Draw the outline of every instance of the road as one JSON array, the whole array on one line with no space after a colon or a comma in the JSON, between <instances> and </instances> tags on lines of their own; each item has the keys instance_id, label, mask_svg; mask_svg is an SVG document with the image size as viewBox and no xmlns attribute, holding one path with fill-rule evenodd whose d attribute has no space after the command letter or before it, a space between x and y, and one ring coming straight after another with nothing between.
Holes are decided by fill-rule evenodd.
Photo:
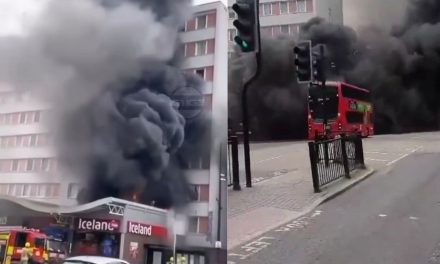
<instances>
[{"instance_id":1,"label":"road","mask_svg":"<svg viewBox=\"0 0 440 264\"><path fill-rule=\"evenodd\" d=\"M251 156L252 178L254 183L260 182L293 171L310 171L310 167L307 141L297 141L294 142L256 143L251 144ZM377 136L364 140L365 160L369 167L376 169L380 169L389 166L422 147L431 147L440 148L440 144L432 146L428 143L436 140L440 140L440 133L416 133L412 134L391 135ZM241 145L239 149L240 178L243 185L245 181L243 150Z\"/></svg>"},{"instance_id":2,"label":"road","mask_svg":"<svg viewBox=\"0 0 440 264\"><path fill-rule=\"evenodd\" d=\"M378 169L377 173L365 181L332 200L322 205L308 215L267 232L256 239L229 251L230 263L274 264L281 263L303 264L322 263L329 264L352 263L360 264L417 263L440 263L440 162L439 133L427 133L379 137L364 144L371 159L377 159L375 165ZM380 155L384 156L379 160Z\"/></svg>"}]
</instances>

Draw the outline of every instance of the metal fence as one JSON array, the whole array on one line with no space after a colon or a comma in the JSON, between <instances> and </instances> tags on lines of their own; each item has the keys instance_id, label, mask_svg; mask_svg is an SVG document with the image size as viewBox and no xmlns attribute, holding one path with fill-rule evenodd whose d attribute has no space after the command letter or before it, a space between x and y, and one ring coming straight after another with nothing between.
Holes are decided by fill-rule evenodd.
<instances>
[{"instance_id":1,"label":"metal fence","mask_svg":"<svg viewBox=\"0 0 440 264\"><path fill-rule=\"evenodd\" d=\"M228 136L227 166L228 168L227 174L229 175L227 176L228 182L228 187L233 186L233 190L241 190L239 176L239 170L238 149L238 137L236 136Z\"/></svg>"},{"instance_id":2,"label":"metal fence","mask_svg":"<svg viewBox=\"0 0 440 264\"><path fill-rule=\"evenodd\" d=\"M313 142L309 142L309 152L310 156L313 185L315 192L320 192L322 187L334 181L344 177L349 178L352 176L350 174L353 170L358 169L365 168L363 153L362 139L357 136L346 136L342 135L340 138Z\"/></svg>"}]
</instances>

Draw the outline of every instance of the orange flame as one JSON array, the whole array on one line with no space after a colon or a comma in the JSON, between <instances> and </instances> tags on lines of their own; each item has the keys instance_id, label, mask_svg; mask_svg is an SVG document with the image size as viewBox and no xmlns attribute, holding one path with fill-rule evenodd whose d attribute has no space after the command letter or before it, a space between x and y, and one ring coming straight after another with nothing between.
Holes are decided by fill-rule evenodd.
<instances>
[{"instance_id":1,"label":"orange flame","mask_svg":"<svg viewBox=\"0 0 440 264\"><path fill-rule=\"evenodd\" d=\"M131 199L133 200L131 201L138 202L138 193L133 193Z\"/></svg>"}]
</instances>

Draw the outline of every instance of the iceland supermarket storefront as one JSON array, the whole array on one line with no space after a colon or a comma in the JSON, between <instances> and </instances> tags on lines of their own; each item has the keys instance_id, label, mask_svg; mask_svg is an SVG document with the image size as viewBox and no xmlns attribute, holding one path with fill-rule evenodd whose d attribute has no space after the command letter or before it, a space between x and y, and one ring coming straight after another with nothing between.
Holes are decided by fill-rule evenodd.
<instances>
[{"instance_id":1,"label":"iceland supermarket storefront","mask_svg":"<svg viewBox=\"0 0 440 264\"><path fill-rule=\"evenodd\" d=\"M173 242L166 226L168 212L164 210L116 198L105 198L91 203L65 208L50 204L12 197L0 197L0 229L4 229L21 227L39 229L52 236L57 236L67 246L68 256L83 255L97 255L121 258L133 264L165 264L173 254L172 246ZM208 262L203 252L193 252L178 247L176 252L196 261L188 262L204 264Z\"/></svg>"}]
</instances>

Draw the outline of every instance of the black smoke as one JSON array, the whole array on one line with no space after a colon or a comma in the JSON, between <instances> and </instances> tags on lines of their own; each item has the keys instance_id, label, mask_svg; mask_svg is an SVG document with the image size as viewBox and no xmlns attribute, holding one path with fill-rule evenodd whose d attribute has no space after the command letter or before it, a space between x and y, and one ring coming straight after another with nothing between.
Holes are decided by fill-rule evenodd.
<instances>
[{"instance_id":1,"label":"black smoke","mask_svg":"<svg viewBox=\"0 0 440 264\"><path fill-rule=\"evenodd\" d=\"M294 66L294 61L292 57L285 54L290 54L294 47L294 42L289 38L285 38L273 39L264 37L262 40L262 51L263 49L261 75L251 86L248 92L248 101L252 134L252 138L257 140L274 139L282 139L293 137L297 137L301 138L306 136L306 101L307 91L305 87L298 85L292 70ZM243 83L242 78L247 75L246 66L253 62L251 59L236 52L229 61L229 97L228 101L229 113L229 125L232 130L237 131L241 130L241 88Z\"/></svg>"},{"instance_id":2,"label":"black smoke","mask_svg":"<svg viewBox=\"0 0 440 264\"><path fill-rule=\"evenodd\" d=\"M373 96L376 132L381 133L394 133L433 130L439 129L440 123L440 110L438 102L440 78L438 74L440 67L440 2L433 0L409 0L407 11L403 20L389 31L373 26L365 27L357 31L347 26L336 25L328 23L320 18L314 18L301 27L301 32L298 39L288 41L292 47L297 40L311 40L314 45L322 43L327 45L329 58L337 67L331 71L331 78L337 80L343 80L370 90ZM304 119L300 122L292 121L294 116L302 116L306 109L285 111L286 107L275 107L271 115L266 112L267 108L264 102L266 94L274 92L281 98L280 102L287 100L282 93L277 92L270 84L280 83L279 79L285 80L283 72L289 72L288 80L281 85L288 90L296 87L292 83L295 78L294 68L291 63L286 65L282 62L288 60L292 63L293 57L292 48L281 49L270 49L276 45L282 45L287 40L282 39L263 39L263 58L282 58L277 61L267 64L263 63L263 71L273 73L260 78L254 90L266 90L264 95L251 100L260 104L251 110L253 117L259 121L253 123L254 136L268 139L295 138L298 131L303 131L306 126ZM289 127L289 123L291 128L280 136L277 129L271 130L267 127ZM305 96L288 99L303 101ZM307 107L301 101L298 106ZM285 71L282 67L289 66ZM281 70L281 74L276 73Z\"/></svg>"},{"instance_id":3,"label":"black smoke","mask_svg":"<svg viewBox=\"0 0 440 264\"><path fill-rule=\"evenodd\" d=\"M210 127L210 116L201 109L191 109L191 116L178 102L187 95L199 95L202 100L203 81L194 75L182 72L183 49L179 37L180 29L190 17L191 2L187 0L149 1L126 1L54 0L48 2L36 23L25 35L0 38L0 80L13 84L17 89L30 90L39 93L53 105L54 117L51 121L56 133L58 155L63 173L71 175L87 187L80 193L79 202L87 202L110 196L131 199L135 196L137 201L165 208L185 206L195 195L186 179L185 171L204 157L209 157Z\"/></svg>"}]
</instances>

